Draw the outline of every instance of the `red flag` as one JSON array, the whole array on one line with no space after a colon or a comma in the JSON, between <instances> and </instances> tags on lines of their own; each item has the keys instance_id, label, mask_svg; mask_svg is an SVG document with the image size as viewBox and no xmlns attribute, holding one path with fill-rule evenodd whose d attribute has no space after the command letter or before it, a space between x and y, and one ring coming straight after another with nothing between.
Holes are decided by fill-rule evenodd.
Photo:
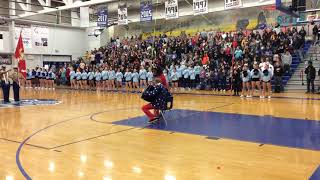
<instances>
[{"instance_id":1,"label":"red flag","mask_svg":"<svg viewBox=\"0 0 320 180\"><path fill-rule=\"evenodd\" d=\"M17 45L15 53L15 57L18 61L18 68L20 73L26 78L26 63L24 59L24 48L22 38L21 32L20 34Z\"/></svg>"}]
</instances>

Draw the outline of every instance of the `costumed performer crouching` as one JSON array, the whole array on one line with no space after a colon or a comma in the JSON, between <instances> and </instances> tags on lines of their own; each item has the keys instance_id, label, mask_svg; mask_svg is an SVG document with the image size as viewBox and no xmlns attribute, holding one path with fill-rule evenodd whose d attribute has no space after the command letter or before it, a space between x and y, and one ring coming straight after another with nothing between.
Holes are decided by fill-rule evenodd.
<instances>
[{"instance_id":1,"label":"costumed performer crouching","mask_svg":"<svg viewBox=\"0 0 320 180\"><path fill-rule=\"evenodd\" d=\"M142 110L146 115L149 119L149 123L152 123L158 120L159 118L160 117L156 114L154 114L150 111L153 110L161 110L166 109L167 104L166 100L170 97L172 96L166 87L162 84L161 83L161 79L159 78L155 78L153 84L148 86L142 94L142 99L146 100L146 101L150 102L150 103L143 106L142 109Z\"/></svg>"}]
</instances>

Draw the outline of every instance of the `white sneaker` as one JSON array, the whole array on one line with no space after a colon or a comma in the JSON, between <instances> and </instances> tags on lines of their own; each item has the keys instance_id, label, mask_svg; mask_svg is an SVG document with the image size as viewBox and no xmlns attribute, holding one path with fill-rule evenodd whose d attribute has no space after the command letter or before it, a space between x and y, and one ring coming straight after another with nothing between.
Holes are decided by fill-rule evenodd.
<instances>
[{"instance_id":1,"label":"white sneaker","mask_svg":"<svg viewBox=\"0 0 320 180\"><path fill-rule=\"evenodd\" d=\"M252 98L252 96L251 95L247 95L247 98Z\"/></svg>"},{"instance_id":2,"label":"white sneaker","mask_svg":"<svg viewBox=\"0 0 320 180\"><path fill-rule=\"evenodd\" d=\"M244 95L241 95L240 98L244 98Z\"/></svg>"},{"instance_id":3,"label":"white sneaker","mask_svg":"<svg viewBox=\"0 0 320 180\"><path fill-rule=\"evenodd\" d=\"M264 96L260 96L260 99L264 99L265 97Z\"/></svg>"},{"instance_id":4,"label":"white sneaker","mask_svg":"<svg viewBox=\"0 0 320 180\"><path fill-rule=\"evenodd\" d=\"M268 96L268 99L271 99L271 96Z\"/></svg>"}]
</instances>

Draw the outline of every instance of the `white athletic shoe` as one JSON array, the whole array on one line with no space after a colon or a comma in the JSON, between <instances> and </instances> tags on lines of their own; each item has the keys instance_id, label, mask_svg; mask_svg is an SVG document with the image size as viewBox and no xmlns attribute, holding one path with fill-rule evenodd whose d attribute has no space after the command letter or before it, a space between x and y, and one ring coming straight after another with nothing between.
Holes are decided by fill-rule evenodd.
<instances>
[{"instance_id":1,"label":"white athletic shoe","mask_svg":"<svg viewBox=\"0 0 320 180\"><path fill-rule=\"evenodd\" d=\"M268 99L271 99L271 96L268 96Z\"/></svg>"},{"instance_id":2,"label":"white athletic shoe","mask_svg":"<svg viewBox=\"0 0 320 180\"><path fill-rule=\"evenodd\" d=\"M240 98L244 98L244 95L241 95Z\"/></svg>"},{"instance_id":3,"label":"white athletic shoe","mask_svg":"<svg viewBox=\"0 0 320 180\"><path fill-rule=\"evenodd\" d=\"M264 96L260 96L260 99L264 99L265 97Z\"/></svg>"},{"instance_id":4,"label":"white athletic shoe","mask_svg":"<svg viewBox=\"0 0 320 180\"><path fill-rule=\"evenodd\" d=\"M245 96L248 98L252 98L252 96L250 95Z\"/></svg>"}]
</instances>

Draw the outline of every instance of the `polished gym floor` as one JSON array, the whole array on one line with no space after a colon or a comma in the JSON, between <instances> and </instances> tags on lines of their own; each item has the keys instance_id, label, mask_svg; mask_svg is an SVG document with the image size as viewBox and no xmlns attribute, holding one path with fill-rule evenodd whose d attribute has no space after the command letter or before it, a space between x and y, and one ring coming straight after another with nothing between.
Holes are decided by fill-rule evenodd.
<instances>
[{"instance_id":1,"label":"polished gym floor","mask_svg":"<svg viewBox=\"0 0 320 180\"><path fill-rule=\"evenodd\" d=\"M36 91L28 89L20 91L25 103L6 105L0 105L0 180L41 179L63 179L132 180L137 179L158 180L218 180L223 179L238 180L245 179L252 180L263 179L300 180L305 179L320 180L320 95L299 93L285 93L274 96L271 100L255 98L246 99L230 96L226 93L214 94L210 92L194 92L174 95L174 106L173 110L165 114L166 119L149 126L146 118L140 109L145 102L141 100L139 94L132 94L88 91L54 90L44 90Z\"/></svg>"}]
</instances>

